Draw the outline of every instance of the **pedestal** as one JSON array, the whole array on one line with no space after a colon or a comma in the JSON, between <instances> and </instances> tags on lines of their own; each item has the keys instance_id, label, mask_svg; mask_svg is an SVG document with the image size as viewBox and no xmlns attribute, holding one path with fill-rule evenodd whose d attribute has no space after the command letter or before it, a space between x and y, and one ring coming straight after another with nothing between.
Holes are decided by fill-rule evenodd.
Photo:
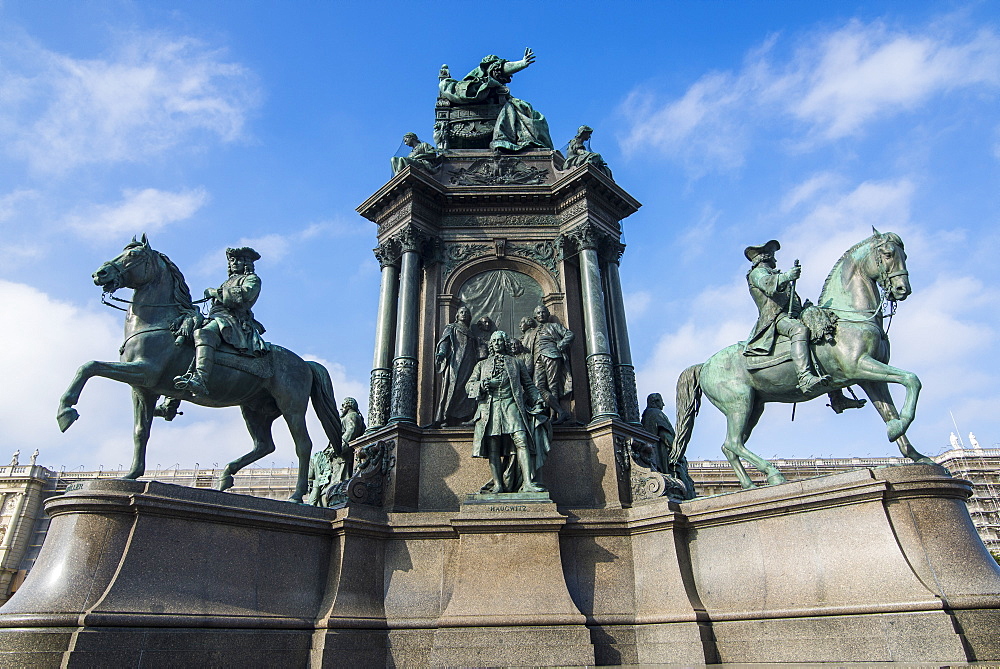
<instances>
[{"instance_id":1,"label":"pedestal","mask_svg":"<svg viewBox=\"0 0 1000 669\"><path fill-rule=\"evenodd\" d=\"M584 617L572 600L566 586L560 554L559 532L566 520L544 493L470 495L451 522L458 534L460 543L455 569L457 584L435 631L430 663L441 666L502 666L589 665L594 663L594 654Z\"/></svg>"}]
</instances>

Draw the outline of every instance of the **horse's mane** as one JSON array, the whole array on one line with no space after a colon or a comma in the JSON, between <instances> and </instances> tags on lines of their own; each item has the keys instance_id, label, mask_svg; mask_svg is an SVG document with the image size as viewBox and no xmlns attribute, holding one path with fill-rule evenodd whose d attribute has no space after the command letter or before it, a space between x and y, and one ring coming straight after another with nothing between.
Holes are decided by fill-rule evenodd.
<instances>
[{"instance_id":1,"label":"horse's mane","mask_svg":"<svg viewBox=\"0 0 1000 669\"><path fill-rule=\"evenodd\" d=\"M195 310L192 300L189 288L180 269L163 252L157 252L160 257L164 262L171 276L173 283L173 297L181 308L183 310Z\"/></svg>"},{"instance_id":2,"label":"horse's mane","mask_svg":"<svg viewBox=\"0 0 1000 669\"><path fill-rule=\"evenodd\" d=\"M827 288L835 273L849 255L864 245L876 238L885 241L891 241L904 248L902 240L899 235L893 232L876 233L868 237L855 244L842 254L842 255L833 266L827 276L821 289L820 297L825 294Z\"/></svg>"},{"instance_id":3,"label":"horse's mane","mask_svg":"<svg viewBox=\"0 0 1000 669\"><path fill-rule=\"evenodd\" d=\"M157 254L164 262L173 284L172 297L175 301L182 311L195 311L197 310L192 301L190 290L181 271L169 258L166 254L153 249L143 242L133 241L125 246L125 250L132 248L139 248L145 246L152 252Z\"/></svg>"}]
</instances>

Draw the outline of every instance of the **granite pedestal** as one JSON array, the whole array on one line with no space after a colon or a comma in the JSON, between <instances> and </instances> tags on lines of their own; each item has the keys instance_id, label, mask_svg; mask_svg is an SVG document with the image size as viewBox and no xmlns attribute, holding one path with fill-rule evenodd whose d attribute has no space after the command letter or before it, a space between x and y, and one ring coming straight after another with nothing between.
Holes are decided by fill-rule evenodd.
<instances>
[{"instance_id":1,"label":"granite pedestal","mask_svg":"<svg viewBox=\"0 0 1000 669\"><path fill-rule=\"evenodd\" d=\"M682 503L657 499L622 508L575 506L535 499L467 497L451 509L388 511L360 504L332 510L155 483L98 480L48 502L52 527L33 572L0 613L0 664L24 666L461 666L751 662L993 661L1000 659L1000 571L980 542L963 503L971 487L935 466L911 465L841 474Z\"/></svg>"}]
</instances>

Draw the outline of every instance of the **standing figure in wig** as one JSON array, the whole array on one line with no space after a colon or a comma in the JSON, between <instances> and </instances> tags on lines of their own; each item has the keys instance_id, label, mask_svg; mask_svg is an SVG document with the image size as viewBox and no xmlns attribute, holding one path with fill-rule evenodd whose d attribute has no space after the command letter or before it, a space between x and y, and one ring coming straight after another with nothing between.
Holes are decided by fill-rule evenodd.
<instances>
[{"instance_id":1,"label":"standing figure in wig","mask_svg":"<svg viewBox=\"0 0 1000 669\"><path fill-rule=\"evenodd\" d=\"M550 313L544 305L539 305L534 311L534 318L537 324L532 355L534 362L534 380L545 402L555 414L553 424L560 424L572 419L571 414L563 408L561 400L570 396L572 392L572 377L569 360L569 350L575 334L563 326L550 320Z\"/></svg>"},{"instance_id":2,"label":"standing figure in wig","mask_svg":"<svg viewBox=\"0 0 1000 669\"><path fill-rule=\"evenodd\" d=\"M492 480L481 492L501 493L514 492L545 492L540 472L551 446L551 427L545 412L544 401L523 363L510 352L510 342L506 333L498 329L489 340L490 356L477 363L467 386L468 395L478 402L473 443L473 457L488 458Z\"/></svg>"}]
</instances>

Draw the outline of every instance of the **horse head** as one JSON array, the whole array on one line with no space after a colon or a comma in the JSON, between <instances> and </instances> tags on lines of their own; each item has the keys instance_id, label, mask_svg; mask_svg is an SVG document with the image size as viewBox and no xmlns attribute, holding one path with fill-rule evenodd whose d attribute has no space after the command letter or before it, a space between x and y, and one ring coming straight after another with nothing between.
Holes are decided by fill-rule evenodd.
<instances>
[{"instance_id":1,"label":"horse head","mask_svg":"<svg viewBox=\"0 0 1000 669\"><path fill-rule=\"evenodd\" d=\"M871 265L870 278L876 281L889 300L905 300L912 292L908 277L904 245L899 235L891 232L881 233L873 227L873 233L870 256L874 259Z\"/></svg>"},{"instance_id":2,"label":"horse head","mask_svg":"<svg viewBox=\"0 0 1000 669\"><path fill-rule=\"evenodd\" d=\"M155 261L158 253L150 247L146 236L144 233L139 241L134 236L132 241L124 247L123 252L113 259L102 264L92 275L94 283L99 286L107 293L112 293L121 288L137 288L143 286L155 277Z\"/></svg>"}]
</instances>

